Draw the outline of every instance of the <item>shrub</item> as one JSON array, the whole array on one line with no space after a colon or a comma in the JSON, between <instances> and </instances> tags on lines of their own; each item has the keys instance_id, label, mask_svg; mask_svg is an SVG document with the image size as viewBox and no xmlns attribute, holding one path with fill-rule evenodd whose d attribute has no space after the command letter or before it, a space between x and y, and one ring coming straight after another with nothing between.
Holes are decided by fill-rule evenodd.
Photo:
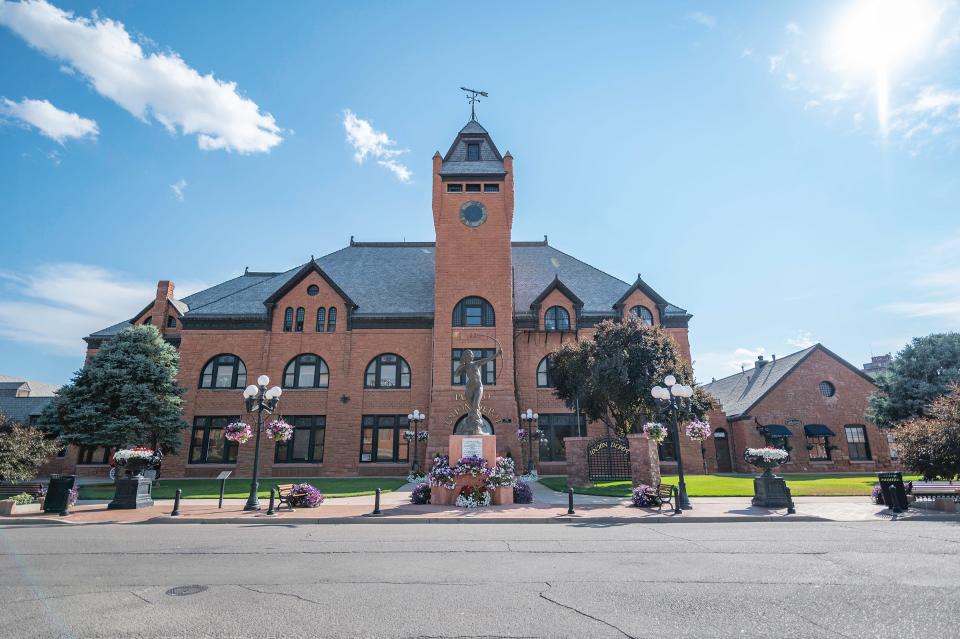
<instances>
[{"instance_id":1,"label":"shrub","mask_svg":"<svg viewBox=\"0 0 960 639\"><path fill-rule=\"evenodd\" d=\"M532 503L534 499L532 489L528 483L524 481L518 480L513 487L513 497L514 503L525 504Z\"/></svg>"},{"instance_id":2,"label":"shrub","mask_svg":"<svg viewBox=\"0 0 960 639\"><path fill-rule=\"evenodd\" d=\"M874 504L883 505L884 503L883 495L880 484L878 483L874 485L871 494L871 498Z\"/></svg>"},{"instance_id":3,"label":"shrub","mask_svg":"<svg viewBox=\"0 0 960 639\"><path fill-rule=\"evenodd\" d=\"M68 505L72 506L76 504L79 497L79 493L78 488L74 487L69 490L68 495Z\"/></svg>"},{"instance_id":4,"label":"shrub","mask_svg":"<svg viewBox=\"0 0 960 639\"><path fill-rule=\"evenodd\" d=\"M25 493L21 493L12 497L13 501L18 505L22 505L29 504L33 502L33 497L29 494Z\"/></svg>"},{"instance_id":5,"label":"shrub","mask_svg":"<svg viewBox=\"0 0 960 639\"><path fill-rule=\"evenodd\" d=\"M297 484L292 487L292 493L297 496L291 498L291 506L296 507L318 507L325 499L324 495L317 488L310 484L305 483L303 484Z\"/></svg>"},{"instance_id":6,"label":"shrub","mask_svg":"<svg viewBox=\"0 0 960 639\"><path fill-rule=\"evenodd\" d=\"M419 505L429 504L431 497L431 488L428 482L421 482L416 485L411 493L411 503Z\"/></svg>"},{"instance_id":7,"label":"shrub","mask_svg":"<svg viewBox=\"0 0 960 639\"><path fill-rule=\"evenodd\" d=\"M656 489L646 484L642 484L634 488L632 495L632 502L635 507L647 508L660 506L662 502L658 496Z\"/></svg>"}]
</instances>

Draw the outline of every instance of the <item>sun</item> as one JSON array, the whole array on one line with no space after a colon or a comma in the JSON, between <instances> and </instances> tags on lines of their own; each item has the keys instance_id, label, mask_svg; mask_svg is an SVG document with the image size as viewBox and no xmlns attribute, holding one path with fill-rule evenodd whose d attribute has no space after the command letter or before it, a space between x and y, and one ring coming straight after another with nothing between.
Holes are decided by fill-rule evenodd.
<instances>
[{"instance_id":1,"label":"sun","mask_svg":"<svg viewBox=\"0 0 960 639\"><path fill-rule=\"evenodd\" d=\"M889 90L891 77L896 71L923 54L928 48L943 11L942 5L931 0L855 0L837 15L827 41L827 56L838 71L854 74L870 74L876 94L878 119L882 133L886 136L889 113Z\"/></svg>"}]
</instances>

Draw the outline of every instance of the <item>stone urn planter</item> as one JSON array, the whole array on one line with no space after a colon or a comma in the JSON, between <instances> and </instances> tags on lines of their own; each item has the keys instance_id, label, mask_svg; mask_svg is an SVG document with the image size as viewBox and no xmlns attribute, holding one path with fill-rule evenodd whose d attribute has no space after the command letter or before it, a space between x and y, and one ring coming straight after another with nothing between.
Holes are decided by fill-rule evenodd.
<instances>
[{"instance_id":1,"label":"stone urn planter","mask_svg":"<svg viewBox=\"0 0 960 639\"><path fill-rule=\"evenodd\" d=\"M748 464L764 470L762 474L754 478L754 496L751 502L753 506L765 508L787 508L792 512L794 505L789 490L784 479L773 474L772 470L785 462L789 457L789 453L781 449L770 447L759 449L747 448L744 452L744 459Z\"/></svg>"},{"instance_id":2,"label":"stone urn planter","mask_svg":"<svg viewBox=\"0 0 960 639\"><path fill-rule=\"evenodd\" d=\"M16 502L12 499L4 499L0 501L0 515L5 515L7 516L15 514L16 510Z\"/></svg>"},{"instance_id":3,"label":"stone urn planter","mask_svg":"<svg viewBox=\"0 0 960 639\"><path fill-rule=\"evenodd\" d=\"M118 468L123 470L123 477L118 477L115 481L115 492L113 500L108 504L108 509L135 509L152 507L154 503L152 499L152 481L143 475L144 471L153 468L159 464L162 458L161 452L143 447L117 451L113 458Z\"/></svg>"}]
</instances>

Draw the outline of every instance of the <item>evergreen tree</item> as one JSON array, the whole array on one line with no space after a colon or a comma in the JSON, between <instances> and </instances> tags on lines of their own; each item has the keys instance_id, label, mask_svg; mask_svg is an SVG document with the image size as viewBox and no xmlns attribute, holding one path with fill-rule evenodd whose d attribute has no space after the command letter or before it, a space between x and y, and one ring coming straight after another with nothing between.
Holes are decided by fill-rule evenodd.
<instances>
[{"instance_id":1,"label":"evergreen tree","mask_svg":"<svg viewBox=\"0 0 960 639\"><path fill-rule=\"evenodd\" d=\"M35 477L37 469L59 450L60 444L43 431L16 423L5 416L0 414L0 481L20 481L29 480Z\"/></svg>"},{"instance_id":2,"label":"evergreen tree","mask_svg":"<svg viewBox=\"0 0 960 639\"><path fill-rule=\"evenodd\" d=\"M879 427L893 427L905 420L924 415L927 408L936 399L946 394L953 383L960 382L960 333L944 333L915 338L892 361L888 369L876 381L879 390L871 396L869 412L871 418Z\"/></svg>"},{"instance_id":3,"label":"evergreen tree","mask_svg":"<svg viewBox=\"0 0 960 639\"><path fill-rule=\"evenodd\" d=\"M662 385L665 376L672 373L681 384L693 384L693 372L683 359L675 341L661 329L648 326L632 316L621 322L605 321L598 324L593 338L564 346L549 359L549 373L554 392L571 410L577 406L591 420L604 422L611 430L621 435L638 431L644 422L654 419L655 405L651 392L653 386ZM692 400L692 414L701 419L712 407L711 397L698 387Z\"/></svg>"},{"instance_id":4,"label":"evergreen tree","mask_svg":"<svg viewBox=\"0 0 960 639\"><path fill-rule=\"evenodd\" d=\"M117 447L146 445L166 451L175 451L181 443L181 430L187 426L182 419L182 397L184 390L175 383L180 358L175 348L166 342L155 327L142 325L125 329L104 344L75 376L72 383L60 389L41 417L40 423L65 442L83 446Z\"/></svg>"}]
</instances>

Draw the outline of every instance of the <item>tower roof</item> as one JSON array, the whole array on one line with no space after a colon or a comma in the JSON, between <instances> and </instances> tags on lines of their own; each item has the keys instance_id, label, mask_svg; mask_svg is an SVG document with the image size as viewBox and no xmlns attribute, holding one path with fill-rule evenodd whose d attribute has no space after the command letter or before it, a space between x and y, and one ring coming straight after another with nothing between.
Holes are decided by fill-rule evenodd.
<instances>
[{"instance_id":1,"label":"tower roof","mask_svg":"<svg viewBox=\"0 0 960 639\"><path fill-rule=\"evenodd\" d=\"M460 131L443 159L440 172L441 176L478 176L503 177L506 173L503 162L503 158L486 129L476 119L471 119ZM477 144L478 153L471 158L468 147L472 144Z\"/></svg>"}]
</instances>

